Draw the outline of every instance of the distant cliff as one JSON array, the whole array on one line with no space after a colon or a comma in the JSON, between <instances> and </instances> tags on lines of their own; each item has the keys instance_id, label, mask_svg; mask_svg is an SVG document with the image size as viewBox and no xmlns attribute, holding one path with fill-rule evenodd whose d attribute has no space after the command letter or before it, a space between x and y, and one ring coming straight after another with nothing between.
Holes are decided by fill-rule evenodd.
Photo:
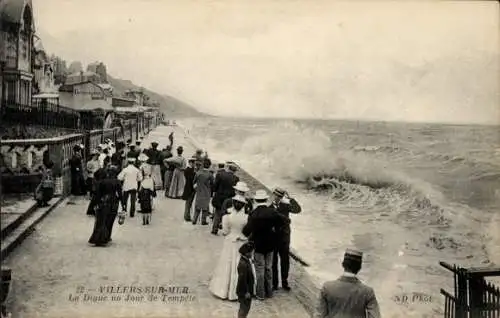
<instances>
[{"instance_id":1,"label":"distant cliff","mask_svg":"<svg viewBox=\"0 0 500 318\"><path fill-rule=\"evenodd\" d=\"M210 116L200 112L191 106L173 97L159 94L148 89L142 87L145 94L149 96L150 100L158 102L160 106L160 108L167 116L177 117ZM124 80L116 78L108 74L107 78L109 83L113 86L113 96L121 96L125 91L130 90L138 90L142 88L128 80Z\"/></svg>"}]
</instances>

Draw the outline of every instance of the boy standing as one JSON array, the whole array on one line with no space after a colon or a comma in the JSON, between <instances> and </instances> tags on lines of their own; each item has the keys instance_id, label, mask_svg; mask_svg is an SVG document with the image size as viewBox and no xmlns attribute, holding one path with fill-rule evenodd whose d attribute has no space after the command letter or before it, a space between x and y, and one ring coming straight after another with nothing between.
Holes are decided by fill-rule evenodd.
<instances>
[{"instance_id":1,"label":"boy standing","mask_svg":"<svg viewBox=\"0 0 500 318\"><path fill-rule=\"evenodd\" d=\"M251 302L252 298L255 294L255 276L256 278L255 268L253 262L253 254L254 248L253 243L247 242L241 246L239 250L240 256L238 267L238 280L237 284L236 291L240 305L238 313L238 318L245 318L247 317L251 307Z\"/></svg>"}]
</instances>

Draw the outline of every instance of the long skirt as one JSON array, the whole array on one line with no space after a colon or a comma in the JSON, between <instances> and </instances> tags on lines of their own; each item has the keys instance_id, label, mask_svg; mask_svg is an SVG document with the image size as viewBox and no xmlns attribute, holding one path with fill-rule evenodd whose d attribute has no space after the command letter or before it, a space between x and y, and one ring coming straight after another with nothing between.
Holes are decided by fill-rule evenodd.
<instances>
[{"instance_id":1,"label":"long skirt","mask_svg":"<svg viewBox=\"0 0 500 318\"><path fill-rule=\"evenodd\" d=\"M117 216L117 211L111 211L113 212L109 214L106 219L106 225L108 232L107 242L108 240L110 242L112 233L114 222Z\"/></svg>"},{"instance_id":2,"label":"long skirt","mask_svg":"<svg viewBox=\"0 0 500 318\"><path fill-rule=\"evenodd\" d=\"M223 248L221 252L217 266L214 271L209 286L209 291L215 296L222 299L233 300L237 300L236 288L238 279L238 273L237 269L239 260L240 258L239 249L244 242L234 241L232 237L228 236L224 240Z\"/></svg>"},{"instance_id":3,"label":"long skirt","mask_svg":"<svg viewBox=\"0 0 500 318\"><path fill-rule=\"evenodd\" d=\"M71 175L71 194L77 196L85 195L86 193L86 189L85 180L83 174L80 172L72 172Z\"/></svg>"},{"instance_id":4,"label":"long skirt","mask_svg":"<svg viewBox=\"0 0 500 318\"><path fill-rule=\"evenodd\" d=\"M184 190L185 183L185 179L183 171L177 168L176 168L173 173L168 194L169 197L174 198L181 198Z\"/></svg>"},{"instance_id":5,"label":"long skirt","mask_svg":"<svg viewBox=\"0 0 500 318\"><path fill-rule=\"evenodd\" d=\"M153 180L154 186L156 190L161 189L163 186L162 180L161 171L160 165L153 165L152 168L152 174L151 176Z\"/></svg>"},{"instance_id":6,"label":"long skirt","mask_svg":"<svg viewBox=\"0 0 500 318\"><path fill-rule=\"evenodd\" d=\"M108 243L110 238L112 225L116 216L115 214L113 218L114 210L114 204L108 204L103 206L99 206L96 212L96 214L93 232L89 240L89 243L99 246L103 246Z\"/></svg>"},{"instance_id":7,"label":"long skirt","mask_svg":"<svg viewBox=\"0 0 500 318\"><path fill-rule=\"evenodd\" d=\"M165 195L168 196L171 182L172 181L173 171L169 170L166 170L164 178L164 183Z\"/></svg>"}]
</instances>

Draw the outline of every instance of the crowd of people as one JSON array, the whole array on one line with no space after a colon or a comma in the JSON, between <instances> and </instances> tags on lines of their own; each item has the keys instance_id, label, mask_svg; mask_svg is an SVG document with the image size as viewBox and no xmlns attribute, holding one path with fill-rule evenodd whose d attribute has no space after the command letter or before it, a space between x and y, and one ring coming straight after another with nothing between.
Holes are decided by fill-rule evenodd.
<instances>
[{"instance_id":1,"label":"crowd of people","mask_svg":"<svg viewBox=\"0 0 500 318\"><path fill-rule=\"evenodd\" d=\"M154 203L159 191L163 191L165 198L185 200L183 221L208 227L212 235L222 234L224 238L223 247L209 284L209 290L216 297L226 300L239 300L240 306L237 317L247 317L253 298L262 301L272 298L280 283L283 290L287 291L291 289L288 279L290 267L291 214L300 213L302 209L298 202L282 188L275 188L270 195L263 189L252 190L237 176L238 166L231 162L219 163L215 169L207 153L199 149L193 156L186 159L182 145L176 148L176 156L172 152L173 132L169 136L170 144L160 150L156 141L148 149L141 149L141 141L114 144L108 140L91 152L89 160L84 165L82 145L75 146L73 156L70 161L72 194L79 196L90 194L90 199L87 210L87 215L96 217L89 243L95 246L105 246L112 241L112 229L117 217L119 224L123 224L128 214L132 219L135 215L137 200L145 227L151 223ZM326 283L321 290L317 317L335 317L339 314L357 314L364 312L370 317L379 317L378 306L373 290L359 281L355 276L360 271L362 254L348 249L344 259L345 274L336 281ZM53 194L49 165L37 191L40 204L45 205ZM344 297L346 292L356 297Z\"/></svg>"}]
</instances>

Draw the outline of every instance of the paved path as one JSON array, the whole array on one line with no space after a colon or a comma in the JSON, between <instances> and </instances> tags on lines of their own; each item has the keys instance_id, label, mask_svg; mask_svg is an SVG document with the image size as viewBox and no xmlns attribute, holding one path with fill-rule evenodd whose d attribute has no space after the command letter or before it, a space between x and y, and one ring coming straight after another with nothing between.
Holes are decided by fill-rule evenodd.
<instances>
[{"instance_id":1,"label":"paved path","mask_svg":"<svg viewBox=\"0 0 500 318\"><path fill-rule=\"evenodd\" d=\"M208 290L209 279L218 259L218 254L222 247L223 238L211 235L208 226L194 225L183 221L183 201L161 197L156 201L151 226L143 226L140 218L127 218L124 225L115 224L112 244L106 248L90 247L87 242L93 228L93 218L86 217L85 210L88 202L84 199L73 200L75 204L67 204L67 199L41 223L36 230L5 262L13 269L13 287L9 302L9 309L15 317L216 317L235 317L239 305L235 302L222 301L213 297ZM254 302L250 317L308 317L307 313L293 296L279 291L274 298L265 302ZM178 286L183 294L171 290L164 299L157 293L109 293L101 290L112 286L129 286L145 288L162 286L166 288ZM163 146L171 128L160 127L145 140L145 146L155 139ZM186 141L180 140L186 149L186 155L190 155L194 150ZM127 299L127 295L135 296L135 300ZM179 130L175 137L182 137Z\"/></svg>"}]
</instances>

